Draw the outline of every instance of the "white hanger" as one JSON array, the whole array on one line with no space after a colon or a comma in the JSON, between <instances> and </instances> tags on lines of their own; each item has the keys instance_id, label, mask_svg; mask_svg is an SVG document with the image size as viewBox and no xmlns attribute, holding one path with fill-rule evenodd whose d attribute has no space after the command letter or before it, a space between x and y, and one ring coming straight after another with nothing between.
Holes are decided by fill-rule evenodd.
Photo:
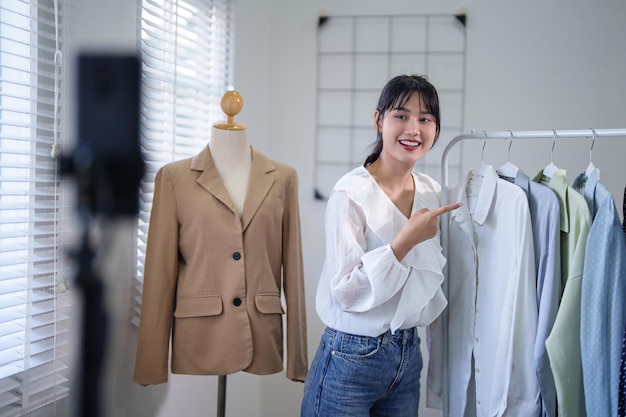
<instances>
[{"instance_id":1,"label":"white hanger","mask_svg":"<svg viewBox=\"0 0 626 417\"><path fill-rule=\"evenodd\" d=\"M483 141L481 157L481 162L471 170L471 175L476 176L484 177L485 173L490 166L490 165L484 162L484 151L487 137L486 132L483 131L484 137L483 136Z\"/></svg>"},{"instance_id":2,"label":"white hanger","mask_svg":"<svg viewBox=\"0 0 626 417\"><path fill-rule=\"evenodd\" d=\"M588 178L590 176L592 172L596 169L592 161L592 155L594 144L595 144L596 134L595 130L593 128L591 129L592 133L592 141L589 153L589 163L586 169L585 174ZM599 171L598 169L598 173L599 175Z\"/></svg>"},{"instance_id":3,"label":"white hanger","mask_svg":"<svg viewBox=\"0 0 626 417\"><path fill-rule=\"evenodd\" d=\"M552 178L555 173L558 169L558 168L553 162L553 155L557 136L555 131L553 129L553 140L551 152L551 160L550 164L546 166L543 170L543 174L547 177Z\"/></svg>"},{"instance_id":4,"label":"white hanger","mask_svg":"<svg viewBox=\"0 0 626 417\"><path fill-rule=\"evenodd\" d=\"M498 174L502 177L515 178L519 170L519 168L514 164L510 162L510 151L512 143L514 137L512 131L509 131L510 133L507 162L503 165L497 170Z\"/></svg>"}]
</instances>

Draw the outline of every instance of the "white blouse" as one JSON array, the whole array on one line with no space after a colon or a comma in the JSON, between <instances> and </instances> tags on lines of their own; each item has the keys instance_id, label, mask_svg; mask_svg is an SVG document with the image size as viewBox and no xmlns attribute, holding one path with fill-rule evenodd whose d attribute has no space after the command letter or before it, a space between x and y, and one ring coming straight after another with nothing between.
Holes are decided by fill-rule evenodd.
<instances>
[{"instance_id":1,"label":"white blouse","mask_svg":"<svg viewBox=\"0 0 626 417\"><path fill-rule=\"evenodd\" d=\"M535 265L533 239L528 200L521 188L500 178L492 166L484 168L483 176L470 172L464 181L449 192L450 201L462 201L464 205L450 214L448 241L448 293L450 304L448 311L448 356L447 369L449 416L493 416L540 417L539 384L533 360L538 318ZM431 326L430 343L427 406L441 406L443 397L443 359L444 351L442 327Z\"/></svg>"},{"instance_id":2,"label":"white blouse","mask_svg":"<svg viewBox=\"0 0 626 417\"><path fill-rule=\"evenodd\" d=\"M417 245L399 262L390 247L390 243L408 220L388 197L365 168L360 166L343 176L336 184L327 204L325 228L326 234L326 257L317 290L316 310L323 323L331 328L347 333L375 337L385 332L430 324L443 310L447 303L441 287L444 278L442 272L445 261L438 235ZM439 207L440 185L429 176L421 173L413 173L415 190L412 212L425 208L432 209Z\"/></svg>"}]
</instances>

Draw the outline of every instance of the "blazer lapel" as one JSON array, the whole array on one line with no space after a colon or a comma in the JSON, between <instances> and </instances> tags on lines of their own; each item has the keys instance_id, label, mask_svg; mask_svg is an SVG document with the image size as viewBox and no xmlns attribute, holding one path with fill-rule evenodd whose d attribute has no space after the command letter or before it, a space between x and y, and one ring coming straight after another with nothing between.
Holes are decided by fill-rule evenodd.
<instances>
[{"instance_id":1,"label":"blazer lapel","mask_svg":"<svg viewBox=\"0 0 626 417\"><path fill-rule=\"evenodd\" d=\"M250 175L248 189L241 218L243 230L245 230L258 210L275 181L274 175L270 174L277 170L273 162L252 147L252 163L250 171Z\"/></svg>"},{"instance_id":2,"label":"blazer lapel","mask_svg":"<svg viewBox=\"0 0 626 417\"><path fill-rule=\"evenodd\" d=\"M232 200L221 179L211 155L209 147L205 146L201 152L192 158L190 166L190 170L200 171L202 172L196 181L204 188L225 205L232 211L236 213Z\"/></svg>"}]
</instances>

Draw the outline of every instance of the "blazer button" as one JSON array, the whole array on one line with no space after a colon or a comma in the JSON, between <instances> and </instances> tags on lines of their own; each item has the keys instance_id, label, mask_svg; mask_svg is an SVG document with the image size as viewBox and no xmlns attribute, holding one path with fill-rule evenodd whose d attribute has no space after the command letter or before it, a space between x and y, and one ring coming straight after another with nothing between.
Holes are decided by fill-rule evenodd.
<instances>
[{"instance_id":1,"label":"blazer button","mask_svg":"<svg viewBox=\"0 0 626 417\"><path fill-rule=\"evenodd\" d=\"M241 254L238 252L234 252L232 256L234 260L238 261L239 260L241 259Z\"/></svg>"},{"instance_id":2,"label":"blazer button","mask_svg":"<svg viewBox=\"0 0 626 417\"><path fill-rule=\"evenodd\" d=\"M233 301L233 305L237 307L241 305L242 302L240 298L236 297Z\"/></svg>"}]
</instances>

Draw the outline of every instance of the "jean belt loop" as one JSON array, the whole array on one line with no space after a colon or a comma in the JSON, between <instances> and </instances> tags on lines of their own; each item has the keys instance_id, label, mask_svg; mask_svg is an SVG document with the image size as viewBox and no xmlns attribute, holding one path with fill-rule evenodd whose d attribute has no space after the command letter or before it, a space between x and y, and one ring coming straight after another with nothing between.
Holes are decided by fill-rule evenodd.
<instances>
[{"instance_id":1,"label":"jean belt loop","mask_svg":"<svg viewBox=\"0 0 626 417\"><path fill-rule=\"evenodd\" d=\"M380 345L382 346L386 345L391 334L391 330L387 330L387 331L378 337Z\"/></svg>"},{"instance_id":2,"label":"jean belt loop","mask_svg":"<svg viewBox=\"0 0 626 417\"><path fill-rule=\"evenodd\" d=\"M337 332L336 330L329 327L327 327L325 331L325 333L328 337L328 344L334 351L335 346L335 342L337 338Z\"/></svg>"}]
</instances>

